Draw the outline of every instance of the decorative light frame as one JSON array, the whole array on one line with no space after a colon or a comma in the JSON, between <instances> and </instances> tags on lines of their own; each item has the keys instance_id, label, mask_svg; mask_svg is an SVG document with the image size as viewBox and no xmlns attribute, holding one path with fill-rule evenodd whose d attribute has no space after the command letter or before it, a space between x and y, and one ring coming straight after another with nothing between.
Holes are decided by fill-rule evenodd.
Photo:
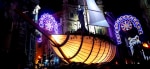
<instances>
[{"instance_id":1,"label":"decorative light frame","mask_svg":"<svg viewBox=\"0 0 150 69\"><path fill-rule=\"evenodd\" d=\"M49 33L54 34L58 34L58 26L59 28L58 24L59 25L53 16L48 13L45 13L42 15L41 16L39 19L39 23L38 23L40 27L48 31Z\"/></svg>"},{"instance_id":2,"label":"decorative light frame","mask_svg":"<svg viewBox=\"0 0 150 69\"><path fill-rule=\"evenodd\" d=\"M130 24L130 25L126 26L126 29L123 30L126 31L132 29L132 25L131 24L133 24L134 27L138 30L138 33L139 35L143 34L143 31L141 25L138 19L135 17L131 15L124 15L119 17L119 18L117 18L117 20L115 22L114 28L115 28L115 35L116 35L116 39L117 39L117 44L121 44L122 42L121 41L120 35L119 32L121 28L123 28L123 26L121 25L122 24L126 22L127 25L127 21L129 21L130 23L128 23L128 24ZM130 23L132 23L130 24Z\"/></svg>"}]
</instances>

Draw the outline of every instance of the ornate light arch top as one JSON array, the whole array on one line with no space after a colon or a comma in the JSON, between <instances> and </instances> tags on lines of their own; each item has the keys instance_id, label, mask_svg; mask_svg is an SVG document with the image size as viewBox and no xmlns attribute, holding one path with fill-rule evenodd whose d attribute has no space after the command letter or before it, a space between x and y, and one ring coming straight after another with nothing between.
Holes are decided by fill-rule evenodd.
<instances>
[{"instance_id":1,"label":"ornate light arch top","mask_svg":"<svg viewBox=\"0 0 150 69\"><path fill-rule=\"evenodd\" d=\"M138 32L139 35L143 34L143 31L140 23L138 19L135 17L131 15L125 15L121 16L118 18L117 19L115 22L114 29L115 27L115 33L118 45L119 44L123 43L121 41L121 40L119 32L120 30L127 31L132 29L134 25L134 27L138 30Z\"/></svg>"}]
</instances>

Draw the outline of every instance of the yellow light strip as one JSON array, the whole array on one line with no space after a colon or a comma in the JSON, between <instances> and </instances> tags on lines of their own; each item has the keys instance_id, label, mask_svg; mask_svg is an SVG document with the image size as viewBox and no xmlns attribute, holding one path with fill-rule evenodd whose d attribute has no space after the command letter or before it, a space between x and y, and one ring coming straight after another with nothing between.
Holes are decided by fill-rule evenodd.
<instances>
[{"instance_id":1,"label":"yellow light strip","mask_svg":"<svg viewBox=\"0 0 150 69\"><path fill-rule=\"evenodd\" d=\"M100 47L100 50L97 57L95 59L92 63L98 63L98 62L102 56L104 54L102 54L104 51L104 47L102 47L106 45L105 44L102 40Z\"/></svg>"},{"instance_id":2,"label":"yellow light strip","mask_svg":"<svg viewBox=\"0 0 150 69\"><path fill-rule=\"evenodd\" d=\"M105 45L105 49L102 57L101 56L101 60L98 61L100 62L104 62L106 58L110 58L106 56L108 55L110 48L108 41Z\"/></svg>"},{"instance_id":3,"label":"yellow light strip","mask_svg":"<svg viewBox=\"0 0 150 69\"><path fill-rule=\"evenodd\" d=\"M92 52L89 58L85 63L90 63L94 60L98 53L100 47L100 43L97 43L94 41L95 42L94 45Z\"/></svg>"},{"instance_id":4,"label":"yellow light strip","mask_svg":"<svg viewBox=\"0 0 150 69\"><path fill-rule=\"evenodd\" d=\"M100 58L102 59L98 61L100 62L104 62L104 59L109 57L106 56L108 55L107 54L109 50L108 48L110 47L106 46L102 57Z\"/></svg>"},{"instance_id":5,"label":"yellow light strip","mask_svg":"<svg viewBox=\"0 0 150 69\"><path fill-rule=\"evenodd\" d=\"M54 39L58 44L62 44L65 40L67 36L65 35L52 35L52 36Z\"/></svg>"}]
</instances>

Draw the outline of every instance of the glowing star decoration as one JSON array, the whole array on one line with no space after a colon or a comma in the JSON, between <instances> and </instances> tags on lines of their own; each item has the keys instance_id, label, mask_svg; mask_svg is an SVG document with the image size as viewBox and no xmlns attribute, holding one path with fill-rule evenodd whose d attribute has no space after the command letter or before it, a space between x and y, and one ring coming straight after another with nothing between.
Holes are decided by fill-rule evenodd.
<instances>
[{"instance_id":1,"label":"glowing star decoration","mask_svg":"<svg viewBox=\"0 0 150 69\"><path fill-rule=\"evenodd\" d=\"M39 20L39 26L44 29L48 31L49 33L54 34L58 34L58 27L62 24L57 23L54 17L51 15L47 13L45 13L42 15L41 16Z\"/></svg>"},{"instance_id":2,"label":"glowing star decoration","mask_svg":"<svg viewBox=\"0 0 150 69\"><path fill-rule=\"evenodd\" d=\"M122 15L124 16L120 16L115 22L115 26L114 24L115 32L118 45L119 44L123 43L121 41L121 40L119 32L121 28L124 32L125 31L131 30L133 26L138 30L138 34L140 35L143 34L143 31L140 24L139 20L135 17L131 15Z\"/></svg>"}]
</instances>

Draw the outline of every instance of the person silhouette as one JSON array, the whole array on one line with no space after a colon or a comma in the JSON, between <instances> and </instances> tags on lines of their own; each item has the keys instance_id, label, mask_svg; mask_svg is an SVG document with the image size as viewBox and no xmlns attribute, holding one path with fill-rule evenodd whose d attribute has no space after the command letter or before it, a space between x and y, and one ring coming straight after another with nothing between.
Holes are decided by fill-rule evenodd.
<instances>
[{"instance_id":1,"label":"person silhouette","mask_svg":"<svg viewBox=\"0 0 150 69\"><path fill-rule=\"evenodd\" d=\"M84 32L86 30L85 26L84 15L83 14L84 10L83 6L78 5L78 16L81 26L81 28Z\"/></svg>"}]
</instances>

